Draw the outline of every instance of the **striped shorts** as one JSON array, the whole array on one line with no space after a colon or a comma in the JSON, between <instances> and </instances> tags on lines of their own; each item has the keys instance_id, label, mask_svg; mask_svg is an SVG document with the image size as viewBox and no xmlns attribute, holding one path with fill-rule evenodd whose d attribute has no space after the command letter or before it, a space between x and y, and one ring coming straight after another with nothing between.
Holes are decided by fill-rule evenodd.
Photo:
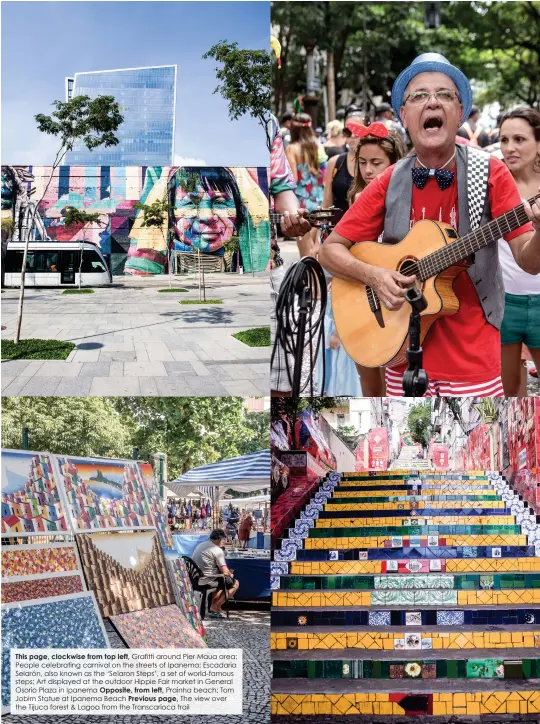
<instances>
[{"instance_id":1,"label":"striped shorts","mask_svg":"<svg viewBox=\"0 0 540 724\"><path fill-rule=\"evenodd\" d=\"M500 376L480 383L436 381L430 382L424 397L503 397L504 393L502 380ZM403 375L391 369L387 368L385 372L387 393L387 397L403 397Z\"/></svg>"}]
</instances>

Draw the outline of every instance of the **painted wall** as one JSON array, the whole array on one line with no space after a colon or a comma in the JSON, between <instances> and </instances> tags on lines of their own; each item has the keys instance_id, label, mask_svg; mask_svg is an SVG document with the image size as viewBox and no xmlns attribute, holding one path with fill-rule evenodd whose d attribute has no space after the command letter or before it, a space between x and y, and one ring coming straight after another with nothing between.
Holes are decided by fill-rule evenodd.
<instances>
[{"instance_id":1,"label":"painted wall","mask_svg":"<svg viewBox=\"0 0 540 724\"><path fill-rule=\"evenodd\" d=\"M50 239L61 241L89 240L99 245L109 261L114 274L161 274L167 271L168 251L194 252L198 249L205 253L224 257L226 270L236 271L240 264L245 271L264 271L269 263L270 239L267 168L241 167L162 167L60 166L52 173L51 167L38 166L18 167L2 166L2 219L12 218L16 227L12 239L23 238L25 208L39 200L37 229L32 232L32 238L43 239L43 228ZM143 213L135 208L138 203L149 204L165 198L168 202L168 215L162 227L143 227ZM99 214L99 222L66 226L64 222L65 210L68 206Z\"/></svg>"}]
</instances>

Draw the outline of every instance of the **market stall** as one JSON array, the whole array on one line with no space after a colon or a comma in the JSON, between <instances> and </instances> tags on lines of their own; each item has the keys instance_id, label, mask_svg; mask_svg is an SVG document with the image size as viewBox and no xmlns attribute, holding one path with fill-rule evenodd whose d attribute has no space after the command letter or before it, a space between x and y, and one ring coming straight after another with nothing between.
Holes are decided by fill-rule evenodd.
<instances>
[{"instance_id":1,"label":"market stall","mask_svg":"<svg viewBox=\"0 0 540 724\"><path fill-rule=\"evenodd\" d=\"M219 514L220 509L225 512L229 507L243 509L253 513L257 510L262 510L266 514L261 519L254 515L256 526L256 535L251 538L250 544L255 545L262 532L264 534L263 545L269 550L268 528L269 524L268 510L270 498L269 494L270 482L270 451L266 450L196 468L186 473L176 480L168 483L168 487L177 495L181 497L202 491L207 494L211 491L214 512L213 521L216 527L223 525L226 517ZM269 555L260 550L233 550L230 545L226 551L227 565L233 569L240 583L240 588L236 598L240 600L250 600L269 596ZM176 550L182 555L190 555L198 544L207 539L208 535L180 533L173 535ZM231 495L253 493L247 497L225 497L229 490Z\"/></svg>"}]
</instances>

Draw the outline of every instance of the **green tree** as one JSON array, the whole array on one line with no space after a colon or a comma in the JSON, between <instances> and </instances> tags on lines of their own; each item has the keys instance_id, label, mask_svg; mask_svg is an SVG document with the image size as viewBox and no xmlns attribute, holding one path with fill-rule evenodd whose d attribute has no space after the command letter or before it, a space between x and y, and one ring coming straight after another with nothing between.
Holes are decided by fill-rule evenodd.
<instances>
[{"instance_id":1,"label":"green tree","mask_svg":"<svg viewBox=\"0 0 540 724\"><path fill-rule=\"evenodd\" d=\"M212 58L222 65L216 68L216 77L222 83L215 88L214 93L220 93L229 104L229 116L231 120L235 120L246 114L256 118L265 131L268 149L272 149L267 128L269 117L271 97L271 56L266 50L257 50L239 49L237 42L229 43L221 41L212 46L208 52L203 55L203 59Z\"/></svg>"},{"instance_id":2,"label":"green tree","mask_svg":"<svg viewBox=\"0 0 540 724\"><path fill-rule=\"evenodd\" d=\"M76 141L82 141L88 149L92 150L102 145L108 147L118 144L118 139L114 134L123 121L120 106L112 96L99 96L93 99L85 95L73 97L69 102L53 101L55 109L50 116L38 113L35 118L39 130L60 140L60 146L55 157L49 178L40 199L33 204L29 222L27 227L21 272L20 292L15 339L15 343L19 343L22 321L24 299L26 266L29 242L39 205L45 197L55 172L67 152L72 149Z\"/></svg>"},{"instance_id":3,"label":"green tree","mask_svg":"<svg viewBox=\"0 0 540 724\"><path fill-rule=\"evenodd\" d=\"M388 100L392 85L398 74L420 53L431 51L441 53L462 70L472 83L477 105L499 100L504 106L522 102L540 108L540 78L536 70L539 66L540 3L522 1L507 3L471 0L441 3L441 23L438 29L426 29L424 22L425 3L419 2L368 2L358 3L328 2L272 2L272 24L282 48L281 69L273 69L274 104L277 114L281 113L294 97L305 92L305 55L303 49L307 41L313 41L320 52L320 78L331 89L331 75L335 78L335 94L347 89L354 100L361 98L365 85L369 106L373 105L375 96Z\"/></svg>"},{"instance_id":4,"label":"green tree","mask_svg":"<svg viewBox=\"0 0 540 724\"><path fill-rule=\"evenodd\" d=\"M132 439L135 446L139 448L140 457L147 459L154 452L165 452L168 456L169 477L172 479L197 466L240 455L245 449L245 445L254 438L253 428L247 423L243 397L176 397L158 398L128 397L116 399L116 408L129 425L135 425L136 429Z\"/></svg>"},{"instance_id":5,"label":"green tree","mask_svg":"<svg viewBox=\"0 0 540 724\"><path fill-rule=\"evenodd\" d=\"M2 397L2 442L5 447L17 449L21 447L22 431L24 427L29 427L29 444L31 450L73 455L78 456L131 457L132 453L135 426L129 419L123 418L116 410L114 398L90 397Z\"/></svg>"},{"instance_id":6,"label":"green tree","mask_svg":"<svg viewBox=\"0 0 540 724\"><path fill-rule=\"evenodd\" d=\"M352 425L344 425L342 426L338 426L337 431L339 436L352 451L356 449L360 435L357 429Z\"/></svg>"},{"instance_id":7,"label":"green tree","mask_svg":"<svg viewBox=\"0 0 540 724\"><path fill-rule=\"evenodd\" d=\"M426 449L433 434L433 427L431 421L431 405L429 401L425 401L414 405L410 409L408 415L408 428L414 442L421 444Z\"/></svg>"},{"instance_id":8,"label":"green tree","mask_svg":"<svg viewBox=\"0 0 540 724\"><path fill-rule=\"evenodd\" d=\"M162 199L157 199L151 204L146 204L139 202L135 205L136 209L142 211L143 216L142 227L148 227L159 228L161 232L165 247L167 248L167 256L169 272L169 288L172 288L172 255L168 245L168 241L165 236L166 223L168 218L169 204L166 196Z\"/></svg>"},{"instance_id":9,"label":"green tree","mask_svg":"<svg viewBox=\"0 0 540 724\"><path fill-rule=\"evenodd\" d=\"M270 448L270 414L268 410L261 412L249 412L245 413L244 420L245 425L251 433L252 437L237 445L239 454L242 455Z\"/></svg>"}]
</instances>

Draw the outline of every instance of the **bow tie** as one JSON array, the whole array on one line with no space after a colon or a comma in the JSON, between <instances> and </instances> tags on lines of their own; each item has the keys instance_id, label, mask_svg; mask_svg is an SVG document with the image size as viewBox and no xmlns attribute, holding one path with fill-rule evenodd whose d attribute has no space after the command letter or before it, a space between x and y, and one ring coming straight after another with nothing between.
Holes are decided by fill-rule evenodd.
<instances>
[{"instance_id":1,"label":"bow tie","mask_svg":"<svg viewBox=\"0 0 540 724\"><path fill-rule=\"evenodd\" d=\"M429 177L434 176L441 190L447 189L451 184L455 176L454 172L452 172L440 169L421 168L412 168L412 179L417 188L423 189Z\"/></svg>"}]
</instances>

